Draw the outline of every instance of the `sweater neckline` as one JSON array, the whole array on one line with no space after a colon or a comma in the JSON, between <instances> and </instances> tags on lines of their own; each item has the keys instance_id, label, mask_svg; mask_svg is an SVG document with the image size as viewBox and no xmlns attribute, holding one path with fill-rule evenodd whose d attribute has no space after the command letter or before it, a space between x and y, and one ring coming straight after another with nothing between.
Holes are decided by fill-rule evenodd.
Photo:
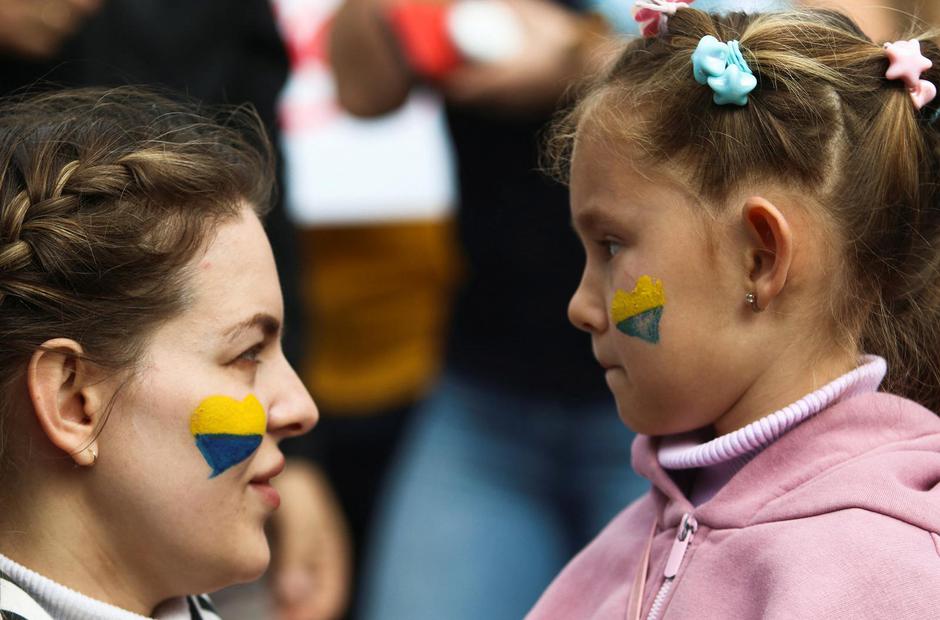
<instances>
[{"instance_id":1,"label":"sweater neckline","mask_svg":"<svg viewBox=\"0 0 940 620\"><path fill-rule=\"evenodd\" d=\"M887 372L886 362L882 357L866 354L858 367L791 404L735 431L706 441L702 441L702 431L662 437L657 454L658 463L666 470L695 469L733 462L745 462L797 425L843 399L860 394L877 391Z\"/></svg>"},{"instance_id":2,"label":"sweater neckline","mask_svg":"<svg viewBox=\"0 0 940 620\"><path fill-rule=\"evenodd\" d=\"M0 571L28 594L56 620L189 620L190 616L188 603L185 597L174 598L161 604L158 612L152 617L143 616L116 606L95 599L67 587L15 562L4 555L0 553Z\"/></svg>"}]
</instances>

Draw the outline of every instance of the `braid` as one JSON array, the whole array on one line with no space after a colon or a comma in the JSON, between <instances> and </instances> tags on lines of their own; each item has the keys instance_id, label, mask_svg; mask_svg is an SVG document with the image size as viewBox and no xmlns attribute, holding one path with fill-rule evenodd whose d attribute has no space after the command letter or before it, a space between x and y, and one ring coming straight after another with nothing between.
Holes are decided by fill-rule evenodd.
<instances>
[{"instance_id":1,"label":"braid","mask_svg":"<svg viewBox=\"0 0 940 620\"><path fill-rule=\"evenodd\" d=\"M82 89L0 100L0 343L0 474L3 469L4 420L14 388L30 356L47 340L59 337L73 338L81 345L88 360L110 370L128 368L139 356L147 336L154 327L179 312L188 299L186 266L205 243L219 223L237 216L247 204L261 215L269 206L272 194L273 158L260 120L251 108L207 112L190 102L174 100L136 87L109 89Z\"/></svg>"},{"instance_id":2,"label":"braid","mask_svg":"<svg viewBox=\"0 0 940 620\"><path fill-rule=\"evenodd\" d=\"M126 166L119 164L84 165L78 160L73 160L63 166L49 183L37 183L16 193L3 211L0 223L4 242L0 251L0 304L8 295L43 306L64 304L68 296L53 283L67 277L62 268L74 265L74 260L93 250L93 240L88 229L81 224L80 204L119 198L128 189L133 177Z\"/></svg>"}]
</instances>

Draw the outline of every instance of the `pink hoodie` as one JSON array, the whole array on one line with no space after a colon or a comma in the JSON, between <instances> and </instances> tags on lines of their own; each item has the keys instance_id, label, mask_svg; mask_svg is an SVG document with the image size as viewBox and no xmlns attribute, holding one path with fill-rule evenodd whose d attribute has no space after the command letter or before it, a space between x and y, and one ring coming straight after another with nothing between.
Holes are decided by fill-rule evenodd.
<instances>
[{"instance_id":1,"label":"pink hoodie","mask_svg":"<svg viewBox=\"0 0 940 620\"><path fill-rule=\"evenodd\" d=\"M762 451L706 502L694 508L657 461L657 439L639 435L633 446L633 468L652 482L652 491L622 512L563 570L527 616L527 620L631 619L635 617L660 619L841 618L940 619L940 417L909 400L882 393L869 393L847 398L800 424ZM647 579L640 579L653 523L657 523L650 550Z\"/></svg>"}]
</instances>

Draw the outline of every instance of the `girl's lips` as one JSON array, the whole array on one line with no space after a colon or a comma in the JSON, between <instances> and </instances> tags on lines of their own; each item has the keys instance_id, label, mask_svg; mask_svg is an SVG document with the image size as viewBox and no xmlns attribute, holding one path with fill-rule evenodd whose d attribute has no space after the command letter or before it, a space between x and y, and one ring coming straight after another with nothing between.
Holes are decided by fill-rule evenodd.
<instances>
[{"instance_id":1,"label":"girl's lips","mask_svg":"<svg viewBox=\"0 0 940 620\"><path fill-rule=\"evenodd\" d=\"M272 510L276 510L280 506L281 500L279 493L272 485L266 482L253 482L248 485L257 492L258 492L264 502L270 506Z\"/></svg>"}]
</instances>

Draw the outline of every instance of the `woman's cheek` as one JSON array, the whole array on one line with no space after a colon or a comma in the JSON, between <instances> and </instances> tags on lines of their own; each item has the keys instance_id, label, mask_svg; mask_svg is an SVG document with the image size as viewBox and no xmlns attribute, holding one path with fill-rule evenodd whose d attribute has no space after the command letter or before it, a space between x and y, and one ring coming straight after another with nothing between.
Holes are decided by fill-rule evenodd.
<instances>
[{"instance_id":1,"label":"woman's cheek","mask_svg":"<svg viewBox=\"0 0 940 620\"><path fill-rule=\"evenodd\" d=\"M250 394L240 401L227 396L211 396L206 398L197 406L190 419L190 431L195 441L196 446L211 469L209 478L214 478L234 466L248 459L260 446L267 426L266 414L262 405L254 395Z\"/></svg>"}]
</instances>

